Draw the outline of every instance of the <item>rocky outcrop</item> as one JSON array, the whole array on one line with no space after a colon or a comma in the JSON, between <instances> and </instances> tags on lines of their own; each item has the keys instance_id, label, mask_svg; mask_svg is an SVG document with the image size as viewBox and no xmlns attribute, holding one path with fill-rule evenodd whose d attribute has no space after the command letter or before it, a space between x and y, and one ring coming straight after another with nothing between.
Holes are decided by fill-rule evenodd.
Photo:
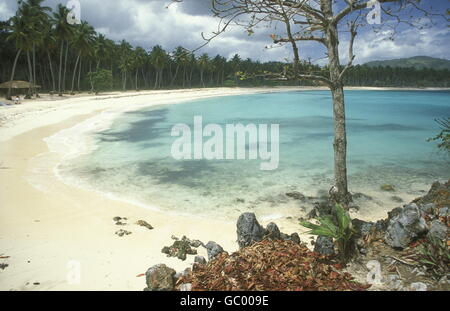
<instances>
[{"instance_id":1,"label":"rocky outcrop","mask_svg":"<svg viewBox=\"0 0 450 311\"><path fill-rule=\"evenodd\" d=\"M389 220L385 236L385 240L387 244L394 248L402 249L407 247L411 242L423 235L429 230L425 221L421 216L421 212L416 204L412 203L413 204L405 205L398 215Z\"/></svg>"},{"instance_id":2,"label":"rocky outcrop","mask_svg":"<svg viewBox=\"0 0 450 311\"><path fill-rule=\"evenodd\" d=\"M292 241L298 244L300 243L300 236L296 233L289 235L281 232L276 224L272 222L268 224L265 228L259 224L254 213L242 213L237 222L237 240L240 248L246 247L251 245L256 242L262 241L263 239Z\"/></svg>"},{"instance_id":3,"label":"rocky outcrop","mask_svg":"<svg viewBox=\"0 0 450 311\"><path fill-rule=\"evenodd\" d=\"M436 220L431 221L429 230L428 235L429 238L434 239L432 238L443 240L447 239L447 225L443 223L439 220L435 219Z\"/></svg>"},{"instance_id":4,"label":"rocky outcrop","mask_svg":"<svg viewBox=\"0 0 450 311\"><path fill-rule=\"evenodd\" d=\"M237 224L237 233L239 249L244 247L249 246L255 242L261 241L265 234L265 230L258 222L254 213L242 213L238 219Z\"/></svg>"},{"instance_id":5,"label":"rocky outcrop","mask_svg":"<svg viewBox=\"0 0 450 311\"><path fill-rule=\"evenodd\" d=\"M322 236L318 236L314 244L314 251L321 254L326 255L333 255L335 254L334 247L333 239L329 237Z\"/></svg>"},{"instance_id":6,"label":"rocky outcrop","mask_svg":"<svg viewBox=\"0 0 450 311\"><path fill-rule=\"evenodd\" d=\"M212 241L210 241L205 245L206 251L207 249L208 259L209 261L213 259L219 254L223 252L224 252L223 248L218 244Z\"/></svg>"},{"instance_id":7,"label":"rocky outcrop","mask_svg":"<svg viewBox=\"0 0 450 311\"><path fill-rule=\"evenodd\" d=\"M153 266L147 270L146 275L146 281L147 287L143 290L150 291L170 291L174 290L175 282L174 278L176 271L170 268L163 264L159 264L154 266Z\"/></svg>"}]
</instances>

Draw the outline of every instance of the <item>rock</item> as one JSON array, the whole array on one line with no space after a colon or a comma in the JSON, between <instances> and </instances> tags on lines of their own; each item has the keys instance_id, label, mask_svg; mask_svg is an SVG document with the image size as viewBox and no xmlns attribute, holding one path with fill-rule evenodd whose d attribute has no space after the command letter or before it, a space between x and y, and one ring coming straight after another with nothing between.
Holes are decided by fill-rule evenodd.
<instances>
[{"instance_id":1,"label":"rock","mask_svg":"<svg viewBox=\"0 0 450 311\"><path fill-rule=\"evenodd\" d=\"M118 222L122 219L121 217L117 216L113 218L113 221Z\"/></svg>"},{"instance_id":2,"label":"rock","mask_svg":"<svg viewBox=\"0 0 450 311\"><path fill-rule=\"evenodd\" d=\"M296 200L304 201L306 199L304 195L301 193L297 191L294 191L286 193L286 197L287 196L295 200Z\"/></svg>"},{"instance_id":3,"label":"rock","mask_svg":"<svg viewBox=\"0 0 450 311\"><path fill-rule=\"evenodd\" d=\"M446 202L450 202L450 179L447 183L443 184L439 182L437 182L433 183L428 193L424 196L413 201L419 205L423 205L428 203L443 204L440 206L447 206Z\"/></svg>"},{"instance_id":4,"label":"rock","mask_svg":"<svg viewBox=\"0 0 450 311\"><path fill-rule=\"evenodd\" d=\"M314 251L324 255L331 255L335 254L334 247L333 239L329 237L322 236L318 236L315 242L314 247Z\"/></svg>"},{"instance_id":5,"label":"rock","mask_svg":"<svg viewBox=\"0 0 450 311\"><path fill-rule=\"evenodd\" d=\"M428 233L428 237L432 238L436 238L442 240L448 239L447 238L447 228L446 224L445 224L440 221L436 219L437 220L433 220L430 224L430 228Z\"/></svg>"},{"instance_id":6,"label":"rock","mask_svg":"<svg viewBox=\"0 0 450 311\"><path fill-rule=\"evenodd\" d=\"M265 234L265 230L258 222L256 218L254 213L242 213L238 219L237 224L237 241L240 248L244 247L249 246L255 242L261 241Z\"/></svg>"},{"instance_id":7,"label":"rock","mask_svg":"<svg viewBox=\"0 0 450 311\"><path fill-rule=\"evenodd\" d=\"M395 208L389 212L388 213L388 218L389 220L395 217L401 213L403 209L404 208L398 207Z\"/></svg>"},{"instance_id":8,"label":"rock","mask_svg":"<svg viewBox=\"0 0 450 311\"><path fill-rule=\"evenodd\" d=\"M177 239L176 239L170 247L166 246L161 250L161 252L167 254L168 257L176 257L183 261L187 259L187 255L195 255L197 254L197 250L196 250L191 247L192 241L187 238L184 235L181 240ZM193 244L197 245L196 243Z\"/></svg>"},{"instance_id":9,"label":"rock","mask_svg":"<svg viewBox=\"0 0 450 311\"><path fill-rule=\"evenodd\" d=\"M0 269L3 270L9 266L8 264L2 263L0 265Z\"/></svg>"},{"instance_id":10,"label":"rock","mask_svg":"<svg viewBox=\"0 0 450 311\"><path fill-rule=\"evenodd\" d=\"M223 252L224 252L223 248L218 244L212 241L210 241L206 244L205 248L207 249L208 259L210 261L216 257L219 254Z\"/></svg>"},{"instance_id":11,"label":"rock","mask_svg":"<svg viewBox=\"0 0 450 311\"><path fill-rule=\"evenodd\" d=\"M388 287L392 290L396 290L398 291L403 290L403 284L400 278L397 274L390 274L392 275L388 275L387 278L386 283Z\"/></svg>"},{"instance_id":12,"label":"rock","mask_svg":"<svg viewBox=\"0 0 450 311\"><path fill-rule=\"evenodd\" d=\"M439 281L438 283L444 285L450 284L449 276L443 276Z\"/></svg>"},{"instance_id":13,"label":"rock","mask_svg":"<svg viewBox=\"0 0 450 311\"><path fill-rule=\"evenodd\" d=\"M370 233L371 229L376 225L372 222L366 222L356 218L354 218L353 220L352 218L352 223L353 227L359 236L363 237Z\"/></svg>"},{"instance_id":14,"label":"rock","mask_svg":"<svg viewBox=\"0 0 450 311\"><path fill-rule=\"evenodd\" d=\"M191 246L197 248L201 246L203 246L203 242L202 242L199 240L191 240L190 243Z\"/></svg>"},{"instance_id":15,"label":"rock","mask_svg":"<svg viewBox=\"0 0 450 311\"><path fill-rule=\"evenodd\" d=\"M434 203L428 203L426 204L420 205L419 208L423 213L428 214L432 214L434 213L435 205Z\"/></svg>"},{"instance_id":16,"label":"rock","mask_svg":"<svg viewBox=\"0 0 450 311\"><path fill-rule=\"evenodd\" d=\"M153 291L170 291L174 290L174 284L175 286L174 278L176 271L170 268L163 264L159 264L154 266L153 266L147 270L146 275L146 281L148 290Z\"/></svg>"},{"instance_id":17,"label":"rock","mask_svg":"<svg viewBox=\"0 0 450 311\"><path fill-rule=\"evenodd\" d=\"M295 243L300 244L301 242L300 238L298 234L299 233L292 233L290 236L290 240L294 242Z\"/></svg>"},{"instance_id":18,"label":"rock","mask_svg":"<svg viewBox=\"0 0 450 311\"><path fill-rule=\"evenodd\" d=\"M438 212L438 216L441 217L448 217L450 215L449 208L450 207L442 207L444 208L440 208Z\"/></svg>"},{"instance_id":19,"label":"rock","mask_svg":"<svg viewBox=\"0 0 450 311\"><path fill-rule=\"evenodd\" d=\"M411 283L409 287L411 291L427 291L427 285L425 283L421 282L414 282L416 283Z\"/></svg>"},{"instance_id":20,"label":"rock","mask_svg":"<svg viewBox=\"0 0 450 311\"><path fill-rule=\"evenodd\" d=\"M266 233L265 238L274 239L281 239L281 233L278 227L275 223L271 222L266 227Z\"/></svg>"},{"instance_id":21,"label":"rock","mask_svg":"<svg viewBox=\"0 0 450 311\"><path fill-rule=\"evenodd\" d=\"M180 285L178 289L180 290L178 291L192 291L192 284L190 283L187 283Z\"/></svg>"},{"instance_id":22,"label":"rock","mask_svg":"<svg viewBox=\"0 0 450 311\"><path fill-rule=\"evenodd\" d=\"M384 191L391 192L395 191L395 189L393 185L387 184L382 185L380 186L380 190Z\"/></svg>"},{"instance_id":23,"label":"rock","mask_svg":"<svg viewBox=\"0 0 450 311\"><path fill-rule=\"evenodd\" d=\"M196 256L194 260L195 263L201 264L203 265L207 263L206 259L202 256Z\"/></svg>"},{"instance_id":24,"label":"rock","mask_svg":"<svg viewBox=\"0 0 450 311\"><path fill-rule=\"evenodd\" d=\"M418 205L414 204L406 205L398 215L389 220L389 222L385 236L385 240L387 244L394 248L402 249L407 247L412 241L426 233L428 229L425 220L421 216L421 212L417 206Z\"/></svg>"},{"instance_id":25,"label":"rock","mask_svg":"<svg viewBox=\"0 0 450 311\"><path fill-rule=\"evenodd\" d=\"M125 230L121 229L117 231L116 230L115 234L121 237L125 235L130 235L132 232Z\"/></svg>"},{"instance_id":26,"label":"rock","mask_svg":"<svg viewBox=\"0 0 450 311\"><path fill-rule=\"evenodd\" d=\"M397 203L402 203L403 201L403 199L397 196L391 196L391 200Z\"/></svg>"},{"instance_id":27,"label":"rock","mask_svg":"<svg viewBox=\"0 0 450 311\"><path fill-rule=\"evenodd\" d=\"M139 220L135 223L138 225L146 228L150 230L154 229L153 228L150 224L143 220Z\"/></svg>"}]
</instances>

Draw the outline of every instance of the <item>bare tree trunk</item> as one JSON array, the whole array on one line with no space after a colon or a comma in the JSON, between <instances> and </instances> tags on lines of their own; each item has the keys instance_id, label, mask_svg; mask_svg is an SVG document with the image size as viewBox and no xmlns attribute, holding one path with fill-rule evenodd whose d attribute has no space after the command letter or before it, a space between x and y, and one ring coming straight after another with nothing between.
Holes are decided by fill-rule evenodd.
<instances>
[{"instance_id":1,"label":"bare tree trunk","mask_svg":"<svg viewBox=\"0 0 450 311\"><path fill-rule=\"evenodd\" d=\"M31 62L30 55L29 51L27 51L27 57L29 73L29 80L30 84L28 92L28 95L32 96L32 90L34 82L33 79L33 73L32 66Z\"/></svg>"},{"instance_id":2,"label":"bare tree trunk","mask_svg":"<svg viewBox=\"0 0 450 311\"><path fill-rule=\"evenodd\" d=\"M69 44L67 40L66 44L65 61L64 69L63 80L62 89L63 87L63 92L65 92L66 88L66 77L67 67L68 51L68 46Z\"/></svg>"},{"instance_id":3,"label":"bare tree trunk","mask_svg":"<svg viewBox=\"0 0 450 311\"><path fill-rule=\"evenodd\" d=\"M60 96L62 96L61 82L62 70L62 62L63 56L64 42L62 39L60 53L59 71L58 88L59 97Z\"/></svg>"},{"instance_id":4,"label":"bare tree trunk","mask_svg":"<svg viewBox=\"0 0 450 311\"><path fill-rule=\"evenodd\" d=\"M351 201L351 196L348 191L347 174L347 164L346 160L347 146L346 130L345 107L343 84L340 76L341 70L338 47L339 45L338 33L336 25L329 24L326 31L326 41L328 53L330 78L333 84L330 87L332 95L333 103L334 131L334 166L335 182L334 186L330 192L332 199L346 208ZM331 0L329 3L329 9L324 12L332 16Z\"/></svg>"},{"instance_id":5,"label":"bare tree trunk","mask_svg":"<svg viewBox=\"0 0 450 311\"><path fill-rule=\"evenodd\" d=\"M76 60L75 66L73 72L71 88L71 94L73 94L75 79L76 74L79 61L81 53L82 52L79 52Z\"/></svg>"},{"instance_id":6,"label":"bare tree trunk","mask_svg":"<svg viewBox=\"0 0 450 311\"><path fill-rule=\"evenodd\" d=\"M22 49L19 49L17 52L14 62L13 66L10 80L10 84L8 88L7 98L10 99L11 95L11 88L12 84L11 82L13 81L17 64L19 57L22 51Z\"/></svg>"},{"instance_id":7,"label":"bare tree trunk","mask_svg":"<svg viewBox=\"0 0 450 311\"><path fill-rule=\"evenodd\" d=\"M79 92L81 91L80 88L80 82L82 67L82 58L80 58L80 62L79 66L78 77L77 87Z\"/></svg>"},{"instance_id":8,"label":"bare tree trunk","mask_svg":"<svg viewBox=\"0 0 450 311\"><path fill-rule=\"evenodd\" d=\"M50 53L49 51L47 52L49 63L50 71L52 80L52 84L53 88L52 90L54 93L56 89L55 84L55 79L52 66L52 62Z\"/></svg>"}]
</instances>

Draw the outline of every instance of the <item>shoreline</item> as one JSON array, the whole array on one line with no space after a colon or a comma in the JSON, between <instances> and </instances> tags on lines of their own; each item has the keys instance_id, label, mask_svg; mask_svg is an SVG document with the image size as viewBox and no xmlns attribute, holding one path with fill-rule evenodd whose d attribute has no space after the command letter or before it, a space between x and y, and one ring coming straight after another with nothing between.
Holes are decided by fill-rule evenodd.
<instances>
[{"instance_id":1,"label":"shoreline","mask_svg":"<svg viewBox=\"0 0 450 311\"><path fill-rule=\"evenodd\" d=\"M189 256L184 262L161 253L161 248L172 244L172 234L180 238L184 235L191 239L198 239L206 243L211 239L223 246L230 253L237 250L235 222L180 215L138 207L134 204L107 197L96 192L64 183L55 173L55 167L68 152L51 145L51 139L65 131L74 131L85 122L94 126L83 130L92 131L109 124L97 122L104 113L110 114L105 118L111 120L119 113L154 106L184 102L195 99L246 94L324 89L325 88L286 88L206 89L158 91L110 94L95 96L75 96L57 100L30 100L19 106L9 107L4 110L11 117L5 126L0 126L0 179L3 186L0 192L0 255L10 256L8 267L1 272L0 290L142 290L146 283L139 275L155 264L164 263L180 271L190 266L195 256ZM69 284L67 280L69 269L67 265L74 260L81 264L81 284ZM300 227L276 221L282 231L287 233L307 231ZM116 226L112 218L117 216L129 218L125 227ZM133 224L142 218L155 228L151 231ZM113 233L119 229L132 230L132 235L119 237ZM67 147L72 148L77 136L72 134L75 140L67 141L63 134L60 138ZM199 254L205 256L206 250L198 248ZM301 235L304 242L308 242L305 235ZM42 157L42 161L36 162L37 157ZM64 254L59 253L64 248Z\"/></svg>"},{"instance_id":2,"label":"shoreline","mask_svg":"<svg viewBox=\"0 0 450 311\"><path fill-rule=\"evenodd\" d=\"M191 91L188 97L184 91L156 92L147 96L102 98L100 107L92 105L93 97L68 98L68 106L62 106L58 100L58 107L43 102L39 106L32 102L17 107L23 109L22 114L6 127L0 127L0 179L3 186L0 191L0 255L9 256L7 269L1 271L0 290L141 290L146 286L143 278L138 276L154 264L163 262L181 271L193 264L194 256L190 256L184 262L161 253L162 247L172 244L172 234L180 238L185 235L189 238L205 241L214 240L230 252L236 251L234 223L219 220L170 215L166 213L142 208L102 196L95 192L73 187L62 182L54 173L54 165L61 161L61 154L50 151L45 139L105 112L117 109L116 104L121 104L118 110L134 109L209 97L245 94L272 91L266 89L220 90ZM68 284L67 279L72 261L79 262L81 269L81 284ZM128 225L121 227L115 225L112 219L117 216L126 217ZM134 223L143 219L153 226L153 231L140 227ZM131 231L131 235L120 237L113 233L121 228ZM44 156L46 165L37 167L33 160L38 156ZM42 186L37 188L30 183L30 176L34 176ZM199 255L206 256L206 249L198 248Z\"/></svg>"}]
</instances>

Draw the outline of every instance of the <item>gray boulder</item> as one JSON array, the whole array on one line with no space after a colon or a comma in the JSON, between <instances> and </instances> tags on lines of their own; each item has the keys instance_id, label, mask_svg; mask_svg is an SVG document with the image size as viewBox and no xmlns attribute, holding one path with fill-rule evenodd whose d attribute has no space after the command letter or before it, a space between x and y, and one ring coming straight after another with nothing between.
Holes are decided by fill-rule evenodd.
<instances>
[{"instance_id":1,"label":"gray boulder","mask_svg":"<svg viewBox=\"0 0 450 311\"><path fill-rule=\"evenodd\" d=\"M192 291L192 284L190 283L186 283L179 286L179 291Z\"/></svg>"},{"instance_id":2,"label":"gray boulder","mask_svg":"<svg viewBox=\"0 0 450 311\"><path fill-rule=\"evenodd\" d=\"M266 227L266 237L272 239L281 239L281 233L278 227L275 223L271 222Z\"/></svg>"},{"instance_id":3,"label":"gray boulder","mask_svg":"<svg viewBox=\"0 0 450 311\"><path fill-rule=\"evenodd\" d=\"M224 252L223 248L218 244L212 241L209 241L205 246L206 250L207 248L208 259L209 261L213 259L219 254L223 252Z\"/></svg>"},{"instance_id":4,"label":"gray boulder","mask_svg":"<svg viewBox=\"0 0 450 311\"><path fill-rule=\"evenodd\" d=\"M146 275L147 290L154 291L170 291L174 290L174 279L176 272L175 270L170 268L163 264L159 264L153 266L147 270Z\"/></svg>"},{"instance_id":5,"label":"gray boulder","mask_svg":"<svg viewBox=\"0 0 450 311\"><path fill-rule=\"evenodd\" d=\"M335 254L334 247L333 239L329 237L322 236L318 236L315 242L314 251L324 255L331 255Z\"/></svg>"},{"instance_id":6,"label":"gray boulder","mask_svg":"<svg viewBox=\"0 0 450 311\"><path fill-rule=\"evenodd\" d=\"M195 256L194 261L196 263L201 264L205 264L207 263L206 259L202 256Z\"/></svg>"},{"instance_id":7,"label":"gray boulder","mask_svg":"<svg viewBox=\"0 0 450 311\"><path fill-rule=\"evenodd\" d=\"M240 248L244 247L249 246L255 242L261 241L266 233L264 228L259 224L254 213L242 213L238 219L237 224L237 241Z\"/></svg>"},{"instance_id":8,"label":"gray boulder","mask_svg":"<svg viewBox=\"0 0 450 311\"><path fill-rule=\"evenodd\" d=\"M437 220L433 220L430 224L430 228L428 234L428 236L432 238L436 238L441 240L445 240L447 237L447 228L446 224L445 224L440 221L436 219Z\"/></svg>"},{"instance_id":9,"label":"gray boulder","mask_svg":"<svg viewBox=\"0 0 450 311\"><path fill-rule=\"evenodd\" d=\"M425 221L421 216L421 212L415 203L409 205L405 205L403 209L395 216L389 220L385 236L385 240L387 244L394 248L402 249L407 247L412 241L421 236L425 234L428 230L427 225Z\"/></svg>"}]
</instances>

